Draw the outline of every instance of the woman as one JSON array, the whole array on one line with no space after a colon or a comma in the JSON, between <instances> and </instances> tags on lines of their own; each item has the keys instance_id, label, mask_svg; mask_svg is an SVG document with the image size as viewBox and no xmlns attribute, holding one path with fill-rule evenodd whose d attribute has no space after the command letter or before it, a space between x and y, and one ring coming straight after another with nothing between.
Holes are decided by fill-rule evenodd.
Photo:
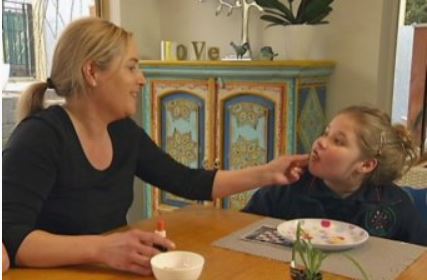
<instances>
[{"instance_id":1,"label":"woman","mask_svg":"<svg viewBox=\"0 0 427 280\"><path fill-rule=\"evenodd\" d=\"M109 22L95 18L86 18L74 22L64 32L57 44L53 58L51 75L47 82L36 82L23 94L19 104L19 123L3 152L3 239L13 266L48 267L87 263L102 263L118 269L146 275L151 273L150 258L159 252L153 245L158 245L171 249L175 248L172 241L155 234L138 230L102 235L96 235L126 224L126 215L133 198L132 188L134 175L165 190L190 199L207 200L218 198L260 186L295 182L299 177L301 170L296 164L304 165L307 156L281 157L265 165L236 171L218 171L187 168L175 161L157 147L144 131L128 118L136 112L137 96L145 82L144 77L138 70L138 51L132 34ZM65 104L44 109L42 105L46 88L52 88L60 96L65 97Z\"/></svg>"},{"instance_id":2,"label":"woman","mask_svg":"<svg viewBox=\"0 0 427 280\"><path fill-rule=\"evenodd\" d=\"M423 245L427 245L427 229L415 207L403 189L392 183L403 175L417 160L417 151L407 130L401 125L392 125L388 116L379 110L362 106L352 106L341 111L330 123L322 136L317 139L313 145L308 167L308 172L297 183L284 187L264 188L256 192L244 209L246 212L286 219L305 218L313 217L334 219L356 224L366 229L371 235Z\"/></svg>"}]
</instances>

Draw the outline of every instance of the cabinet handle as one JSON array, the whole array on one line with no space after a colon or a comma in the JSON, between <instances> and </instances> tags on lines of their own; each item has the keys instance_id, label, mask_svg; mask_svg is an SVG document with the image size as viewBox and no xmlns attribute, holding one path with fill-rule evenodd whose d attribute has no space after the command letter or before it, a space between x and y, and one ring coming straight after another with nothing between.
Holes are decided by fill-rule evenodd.
<instances>
[{"instance_id":1,"label":"cabinet handle","mask_svg":"<svg viewBox=\"0 0 427 280\"><path fill-rule=\"evenodd\" d=\"M216 158L214 162L214 169L220 169L221 166L219 158Z\"/></svg>"}]
</instances>

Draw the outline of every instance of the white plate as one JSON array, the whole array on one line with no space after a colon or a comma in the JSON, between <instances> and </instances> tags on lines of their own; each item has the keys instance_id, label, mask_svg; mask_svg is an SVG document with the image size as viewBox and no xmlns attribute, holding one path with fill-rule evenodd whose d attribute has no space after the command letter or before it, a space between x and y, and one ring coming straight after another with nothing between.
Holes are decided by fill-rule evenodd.
<instances>
[{"instance_id":1,"label":"white plate","mask_svg":"<svg viewBox=\"0 0 427 280\"><path fill-rule=\"evenodd\" d=\"M301 237L305 239L310 239L313 246L314 247L324 250L342 250L358 246L362 244L368 240L369 236L368 232L358 226L351 224L339 221L327 219L295 219L293 220L287 221L280 224L277 227L279 234L292 241L296 240L297 223L300 222L301 226L305 233Z\"/></svg>"}]
</instances>

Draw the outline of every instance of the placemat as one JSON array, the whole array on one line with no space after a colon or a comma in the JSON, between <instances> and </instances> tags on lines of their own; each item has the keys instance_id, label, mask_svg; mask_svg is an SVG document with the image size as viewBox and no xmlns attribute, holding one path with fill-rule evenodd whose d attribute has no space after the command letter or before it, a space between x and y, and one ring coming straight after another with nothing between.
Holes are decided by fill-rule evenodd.
<instances>
[{"instance_id":1,"label":"placemat","mask_svg":"<svg viewBox=\"0 0 427 280\"><path fill-rule=\"evenodd\" d=\"M385 280L394 279L420 256L427 248L426 247L374 237L371 236L366 243L358 247L343 251L357 260L372 279L378 280L383 279ZM245 240L241 237L247 236L256 229L264 225L274 227L283 222L283 220L271 218L264 218L259 221L214 242L213 245L216 246L276 260L284 262L290 262L291 258L291 248L280 244L269 244L261 241L255 242ZM355 266L339 252L331 253L322 265L321 270L361 280L362 276Z\"/></svg>"}]
</instances>

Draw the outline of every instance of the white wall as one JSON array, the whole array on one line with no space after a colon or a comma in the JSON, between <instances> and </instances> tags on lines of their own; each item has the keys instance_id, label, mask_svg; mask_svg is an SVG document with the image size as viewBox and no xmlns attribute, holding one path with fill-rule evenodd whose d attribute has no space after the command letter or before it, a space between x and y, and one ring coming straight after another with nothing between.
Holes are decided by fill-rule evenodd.
<instances>
[{"instance_id":1,"label":"white wall","mask_svg":"<svg viewBox=\"0 0 427 280\"><path fill-rule=\"evenodd\" d=\"M337 111L348 105L364 103L374 105L387 111L391 112L391 102L393 79L393 73L396 33L397 28L398 0L360 0L356 1L346 0L334 1L334 10L330 17L330 24L324 31L325 56L337 62L336 70L330 81L330 93L327 104L328 115L331 116Z\"/></svg>"},{"instance_id":2,"label":"white wall","mask_svg":"<svg viewBox=\"0 0 427 280\"><path fill-rule=\"evenodd\" d=\"M120 2L116 0L111 0L112 3L120 3L120 17L119 22L114 21L128 30L132 32L138 44L140 51L140 55L142 59L155 59L159 58L160 52L159 48L161 39L160 32L160 22L164 20L160 16L159 5L161 1L157 0L121 0Z\"/></svg>"},{"instance_id":3,"label":"white wall","mask_svg":"<svg viewBox=\"0 0 427 280\"><path fill-rule=\"evenodd\" d=\"M318 45L323 49L324 58L335 60L337 64L334 74L331 78L329 96L327 104L327 115L331 116L337 111L348 105L361 103L375 105L389 112L391 111L395 41L397 27L398 5L399 0L338 0L333 3L334 9L329 17L330 24L320 27L316 36ZM196 0L121 0L121 25L134 32L140 46L142 59L160 59L160 40L173 40L191 47L191 41L198 40L206 41L208 46L220 46L221 56L231 52L230 41L240 42L241 34L241 18L239 10L235 10L231 16L226 16L225 12L215 17L217 1L207 0L201 3ZM266 24L259 19L259 13L253 8L251 12L249 38L255 54L265 44L272 45L274 49L280 53L284 38L278 35L274 39L267 35L273 30L263 28ZM275 33L279 33L276 26Z\"/></svg>"},{"instance_id":4,"label":"white wall","mask_svg":"<svg viewBox=\"0 0 427 280\"><path fill-rule=\"evenodd\" d=\"M241 23L241 10L234 10L232 14L228 17L225 9L218 16L214 16L217 5L217 1L207 0L201 3L196 0L161 0L160 4L161 18L166 20L161 20L161 33L162 39L173 40L188 46L190 52L191 41L206 41L207 46L219 46L222 57L227 54L234 53L234 51L230 45L231 40L240 45L242 28ZM249 23L249 31L248 36L253 50L259 49L261 41L260 34L259 14L255 8L250 9L251 15Z\"/></svg>"}]
</instances>

